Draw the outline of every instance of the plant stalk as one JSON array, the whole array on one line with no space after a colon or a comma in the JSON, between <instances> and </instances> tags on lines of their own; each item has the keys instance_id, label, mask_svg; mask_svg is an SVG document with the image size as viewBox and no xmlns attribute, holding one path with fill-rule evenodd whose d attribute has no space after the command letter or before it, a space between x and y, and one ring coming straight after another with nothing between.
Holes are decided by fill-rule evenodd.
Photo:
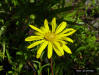
<instances>
[{"instance_id":1,"label":"plant stalk","mask_svg":"<svg viewBox=\"0 0 99 75\"><path fill-rule=\"evenodd\" d=\"M53 62L51 57L51 69L52 75L54 75L53 72Z\"/></svg>"}]
</instances>

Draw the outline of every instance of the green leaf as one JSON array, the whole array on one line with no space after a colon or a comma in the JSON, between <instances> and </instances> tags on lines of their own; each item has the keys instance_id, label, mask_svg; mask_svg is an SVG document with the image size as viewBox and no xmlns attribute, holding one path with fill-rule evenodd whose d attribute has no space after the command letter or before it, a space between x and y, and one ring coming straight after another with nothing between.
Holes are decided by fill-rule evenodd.
<instances>
[{"instance_id":1,"label":"green leaf","mask_svg":"<svg viewBox=\"0 0 99 75\"><path fill-rule=\"evenodd\" d=\"M30 3L34 3L36 1L34 0L30 0Z\"/></svg>"},{"instance_id":2,"label":"green leaf","mask_svg":"<svg viewBox=\"0 0 99 75\"><path fill-rule=\"evenodd\" d=\"M13 74L13 71L8 71L8 74Z\"/></svg>"},{"instance_id":3,"label":"green leaf","mask_svg":"<svg viewBox=\"0 0 99 75\"><path fill-rule=\"evenodd\" d=\"M0 71L4 70L3 69L3 66L0 66Z\"/></svg>"},{"instance_id":4,"label":"green leaf","mask_svg":"<svg viewBox=\"0 0 99 75\"><path fill-rule=\"evenodd\" d=\"M0 38L2 34L3 36L4 31L5 33L6 27L7 26L2 26L0 30Z\"/></svg>"},{"instance_id":5,"label":"green leaf","mask_svg":"<svg viewBox=\"0 0 99 75\"><path fill-rule=\"evenodd\" d=\"M11 64L12 62L11 58L12 58L10 55L8 50L6 50L6 52L8 59L10 62Z\"/></svg>"},{"instance_id":6,"label":"green leaf","mask_svg":"<svg viewBox=\"0 0 99 75\"><path fill-rule=\"evenodd\" d=\"M33 63L34 68L37 70L37 64Z\"/></svg>"},{"instance_id":7,"label":"green leaf","mask_svg":"<svg viewBox=\"0 0 99 75\"><path fill-rule=\"evenodd\" d=\"M74 17L77 11L72 11L74 12L68 13L66 14L64 18L65 20L74 22L75 20L75 18Z\"/></svg>"},{"instance_id":8,"label":"green leaf","mask_svg":"<svg viewBox=\"0 0 99 75\"><path fill-rule=\"evenodd\" d=\"M5 56L5 50L6 52L5 46L5 42L4 40L2 44L3 48L3 60Z\"/></svg>"},{"instance_id":9,"label":"green leaf","mask_svg":"<svg viewBox=\"0 0 99 75\"><path fill-rule=\"evenodd\" d=\"M20 62L18 70L20 72L23 66L22 62L21 64Z\"/></svg>"},{"instance_id":10,"label":"green leaf","mask_svg":"<svg viewBox=\"0 0 99 75\"><path fill-rule=\"evenodd\" d=\"M35 19L35 15L33 14L31 14L30 17L30 19Z\"/></svg>"},{"instance_id":11,"label":"green leaf","mask_svg":"<svg viewBox=\"0 0 99 75\"><path fill-rule=\"evenodd\" d=\"M21 51L17 52L16 51L16 55L23 55L23 52L19 52Z\"/></svg>"},{"instance_id":12,"label":"green leaf","mask_svg":"<svg viewBox=\"0 0 99 75\"><path fill-rule=\"evenodd\" d=\"M42 66L41 66L38 72L39 75L42 71L43 69L44 68L50 65L51 64L46 64Z\"/></svg>"},{"instance_id":13,"label":"green leaf","mask_svg":"<svg viewBox=\"0 0 99 75\"><path fill-rule=\"evenodd\" d=\"M0 60L1 62L3 58L3 54L0 49Z\"/></svg>"},{"instance_id":14,"label":"green leaf","mask_svg":"<svg viewBox=\"0 0 99 75\"><path fill-rule=\"evenodd\" d=\"M86 46L82 46L80 47L75 51L78 52L79 52L83 50L86 50L87 47Z\"/></svg>"},{"instance_id":15,"label":"green leaf","mask_svg":"<svg viewBox=\"0 0 99 75\"><path fill-rule=\"evenodd\" d=\"M40 69L41 66L41 63L38 61L34 61L33 59L33 62L38 64Z\"/></svg>"},{"instance_id":16,"label":"green leaf","mask_svg":"<svg viewBox=\"0 0 99 75\"><path fill-rule=\"evenodd\" d=\"M40 71L42 71L42 69L48 66L50 66L50 64L46 64L42 66L41 65Z\"/></svg>"}]
</instances>

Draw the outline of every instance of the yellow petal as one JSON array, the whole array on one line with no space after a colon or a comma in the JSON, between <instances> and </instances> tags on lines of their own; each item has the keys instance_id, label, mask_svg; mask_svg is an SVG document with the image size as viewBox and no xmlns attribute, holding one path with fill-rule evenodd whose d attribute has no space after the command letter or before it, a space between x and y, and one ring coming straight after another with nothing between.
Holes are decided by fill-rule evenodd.
<instances>
[{"instance_id":1,"label":"yellow petal","mask_svg":"<svg viewBox=\"0 0 99 75\"><path fill-rule=\"evenodd\" d=\"M59 28L57 28L55 33L57 34L61 32L67 25L67 23L66 22L62 22L58 27Z\"/></svg>"},{"instance_id":2,"label":"yellow petal","mask_svg":"<svg viewBox=\"0 0 99 75\"><path fill-rule=\"evenodd\" d=\"M48 22L46 18L44 21L44 25L46 30L49 30Z\"/></svg>"},{"instance_id":3,"label":"yellow petal","mask_svg":"<svg viewBox=\"0 0 99 75\"><path fill-rule=\"evenodd\" d=\"M52 27L52 32L55 32L56 26L56 18L53 18L51 23Z\"/></svg>"},{"instance_id":4,"label":"yellow petal","mask_svg":"<svg viewBox=\"0 0 99 75\"><path fill-rule=\"evenodd\" d=\"M37 52L36 58L40 58L41 54L48 44L48 41L46 41L42 44L41 45Z\"/></svg>"},{"instance_id":5,"label":"yellow petal","mask_svg":"<svg viewBox=\"0 0 99 75\"><path fill-rule=\"evenodd\" d=\"M54 47L58 50L60 51L61 55L64 55L64 52L62 48L58 42L52 42L54 43Z\"/></svg>"},{"instance_id":6,"label":"yellow petal","mask_svg":"<svg viewBox=\"0 0 99 75\"><path fill-rule=\"evenodd\" d=\"M73 40L71 38L67 37L63 37L63 40L68 41L72 43L73 43Z\"/></svg>"},{"instance_id":7,"label":"yellow petal","mask_svg":"<svg viewBox=\"0 0 99 75\"><path fill-rule=\"evenodd\" d=\"M39 45L39 44L44 42L44 40L40 40L42 41L37 41L29 45L27 48L32 48L38 45Z\"/></svg>"},{"instance_id":8,"label":"yellow petal","mask_svg":"<svg viewBox=\"0 0 99 75\"><path fill-rule=\"evenodd\" d=\"M43 33L40 29L32 25L29 25L31 28L41 33Z\"/></svg>"},{"instance_id":9,"label":"yellow petal","mask_svg":"<svg viewBox=\"0 0 99 75\"><path fill-rule=\"evenodd\" d=\"M40 28L43 32L43 34L48 33L46 32L50 32L50 30L44 27L40 27Z\"/></svg>"},{"instance_id":10,"label":"yellow petal","mask_svg":"<svg viewBox=\"0 0 99 75\"><path fill-rule=\"evenodd\" d=\"M66 33L61 33L57 35L61 37L60 38L62 37L69 36L76 32L76 30L73 30L73 31Z\"/></svg>"},{"instance_id":11,"label":"yellow petal","mask_svg":"<svg viewBox=\"0 0 99 75\"><path fill-rule=\"evenodd\" d=\"M56 35L57 38L55 39L62 39L63 36L64 38L63 34L59 33L60 34Z\"/></svg>"},{"instance_id":12,"label":"yellow petal","mask_svg":"<svg viewBox=\"0 0 99 75\"><path fill-rule=\"evenodd\" d=\"M53 46L54 50L58 56L62 56L62 54L59 50L54 47L56 46Z\"/></svg>"},{"instance_id":13,"label":"yellow petal","mask_svg":"<svg viewBox=\"0 0 99 75\"><path fill-rule=\"evenodd\" d=\"M66 33L71 32L76 30L72 28L69 28L65 30L61 33Z\"/></svg>"},{"instance_id":14,"label":"yellow petal","mask_svg":"<svg viewBox=\"0 0 99 75\"><path fill-rule=\"evenodd\" d=\"M70 49L70 48L65 45L63 47L64 51L70 54L72 54L71 50Z\"/></svg>"},{"instance_id":15,"label":"yellow petal","mask_svg":"<svg viewBox=\"0 0 99 75\"><path fill-rule=\"evenodd\" d=\"M34 34L40 36L44 36L39 32L34 32Z\"/></svg>"},{"instance_id":16,"label":"yellow petal","mask_svg":"<svg viewBox=\"0 0 99 75\"><path fill-rule=\"evenodd\" d=\"M48 44L48 59L50 59L52 55L52 45L50 41Z\"/></svg>"},{"instance_id":17,"label":"yellow petal","mask_svg":"<svg viewBox=\"0 0 99 75\"><path fill-rule=\"evenodd\" d=\"M66 44L68 43L62 40L58 40L59 43L61 47Z\"/></svg>"},{"instance_id":18,"label":"yellow petal","mask_svg":"<svg viewBox=\"0 0 99 75\"><path fill-rule=\"evenodd\" d=\"M45 28L42 26L39 28L43 31L45 31Z\"/></svg>"},{"instance_id":19,"label":"yellow petal","mask_svg":"<svg viewBox=\"0 0 99 75\"><path fill-rule=\"evenodd\" d=\"M26 38L25 37L25 41L31 41L43 39L43 37L41 36L30 36Z\"/></svg>"},{"instance_id":20,"label":"yellow petal","mask_svg":"<svg viewBox=\"0 0 99 75\"><path fill-rule=\"evenodd\" d=\"M76 30L71 28L69 28L65 30L61 33L63 34L64 32L64 36L68 36L71 35L76 32Z\"/></svg>"}]
</instances>

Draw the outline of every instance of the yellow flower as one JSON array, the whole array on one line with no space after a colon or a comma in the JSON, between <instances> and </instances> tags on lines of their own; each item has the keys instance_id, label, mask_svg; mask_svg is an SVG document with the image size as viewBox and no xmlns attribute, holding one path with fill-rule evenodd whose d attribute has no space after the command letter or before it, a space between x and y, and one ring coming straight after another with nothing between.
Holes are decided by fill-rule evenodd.
<instances>
[{"instance_id":1,"label":"yellow flower","mask_svg":"<svg viewBox=\"0 0 99 75\"><path fill-rule=\"evenodd\" d=\"M40 44L40 46L38 50L37 49L37 53L36 57L39 58L40 58L41 55L44 49L47 47L48 49L47 55L49 59L51 58L53 51L54 50L58 56L60 56L64 55L64 51L70 54L72 53L69 47L66 46L68 40L69 42L73 43L73 40L70 38L68 36L73 34L76 30L72 28L69 28L65 29L67 25L67 23L65 22L60 23L60 24L56 29L56 18L53 18L51 23L52 27L52 30L49 29L51 28L49 28L47 19L44 20L44 26L40 28L40 29L32 25L28 25L33 29L37 31L36 33L35 31L35 36L30 36L25 39L25 41L32 41L36 40L36 42L34 42L27 47L28 48L32 48Z\"/></svg>"}]
</instances>

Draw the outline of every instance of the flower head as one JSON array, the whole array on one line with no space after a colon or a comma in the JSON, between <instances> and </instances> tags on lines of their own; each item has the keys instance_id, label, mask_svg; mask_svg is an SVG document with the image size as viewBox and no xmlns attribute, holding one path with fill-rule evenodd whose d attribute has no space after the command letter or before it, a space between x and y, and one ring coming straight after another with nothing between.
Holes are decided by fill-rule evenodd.
<instances>
[{"instance_id":1,"label":"flower head","mask_svg":"<svg viewBox=\"0 0 99 75\"><path fill-rule=\"evenodd\" d=\"M56 27L56 18L53 18L51 23L52 27L52 30L49 29L51 28L49 28L47 19L44 20L44 26L40 28L40 29L32 25L28 25L33 29L37 31L37 33L36 31L34 36L30 36L25 39L25 41L32 41L36 40L36 42L34 42L27 47L28 48L32 48L40 44L40 46L38 50L37 49L37 53L36 57L39 58L40 58L41 55L44 49L47 47L48 50L47 51L48 55L47 53L49 60L51 58L53 51L54 50L58 56L60 56L64 55L64 51L70 54L72 53L69 47L66 46L68 40L69 42L73 43L73 40L70 38L68 36L73 34L76 30L72 28L69 28L65 29L67 25L67 23L65 22L60 23L58 27Z\"/></svg>"}]
</instances>

